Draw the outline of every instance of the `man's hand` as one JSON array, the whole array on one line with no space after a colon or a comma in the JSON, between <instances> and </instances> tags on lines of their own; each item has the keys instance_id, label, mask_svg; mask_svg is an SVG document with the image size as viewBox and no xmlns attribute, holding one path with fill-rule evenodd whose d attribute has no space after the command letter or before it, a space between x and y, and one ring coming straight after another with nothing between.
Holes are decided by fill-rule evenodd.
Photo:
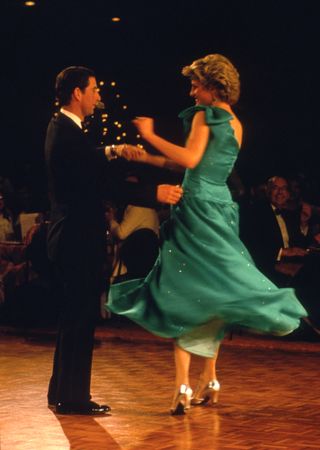
<instances>
[{"instance_id":1,"label":"man's hand","mask_svg":"<svg viewBox=\"0 0 320 450\"><path fill-rule=\"evenodd\" d=\"M116 145L115 150L118 156L122 157L129 161L131 161L144 162L146 154L145 150L137 146L127 144Z\"/></svg>"},{"instance_id":2,"label":"man's hand","mask_svg":"<svg viewBox=\"0 0 320 450\"><path fill-rule=\"evenodd\" d=\"M40 224L36 223L38 224L34 224L28 231L24 239L24 243L26 246L30 245L34 235L36 234L40 227Z\"/></svg>"},{"instance_id":3,"label":"man's hand","mask_svg":"<svg viewBox=\"0 0 320 450\"><path fill-rule=\"evenodd\" d=\"M161 203L174 204L178 203L180 200L183 194L183 189L178 185L174 186L174 185L163 184L157 186L157 201Z\"/></svg>"},{"instance_id":4,"label":"man's hand","mask_svg":"<svg viewBox=\"0 0 320 450\"><path fill-rule=\"evenodd\" d=\"M317 234L313 236L313 237L315 241L319 244L320 244L320 233Z\"/></svg>"},{"instance_id":5,"label":"man's hand","mask_svg":"<svg viewBox=\"0 0 320 450\"><path fill-rule=\"evenodd\" d=\"M308 253L309 252L305 249L298 247L290 247L288 248L284 248L283 247L281 256L284 257L291 257L300 256L302 257L307 255Z\"/></svg>"}]
</instances>

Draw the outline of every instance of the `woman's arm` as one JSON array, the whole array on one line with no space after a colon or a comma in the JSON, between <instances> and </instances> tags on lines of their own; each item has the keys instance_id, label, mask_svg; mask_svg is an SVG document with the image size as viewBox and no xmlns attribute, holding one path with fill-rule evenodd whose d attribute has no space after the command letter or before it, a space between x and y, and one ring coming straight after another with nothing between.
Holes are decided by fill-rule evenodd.
<instances>
[{"instance_id":1,"label":"woman's arm","mask_svg":"<svg viewBox=\"0 0 320 450\"><path fill-rule=\"evenodd\" d=\"M190 133L185 147L175 145L155 134L153 128L153 119L144 117L138 118L133 121L143 138L168 158L181 166L188 168L194 168L200 161L203 155L207 145L210 131L205 122L205 115L204 111L198 111L194 116Z\"/></svg>"},{"instance_id":2,"label":"woman's arm","mask_svg":"<svg viewBox=\"0 0 320 450\"><path fill-rule=\"evenodd\" d=\"M129 144L118 144L120 145L105 146L104 149L107 159L114 159L118 157L122 157L129 161L133 161L147 164L159 167L178 172L183 172L185 168L175 162L164 156L152 155L144 150L140 147Z\"/></svg>"},{"instance_id":3,"label":"woman's arm","mask_svg":"<svg viewBox=\"0 0 320 450\"><path fill-rule=\"evenodd\" d=\"M183 172L185 168L170 159L165 157L166 156L153 155L143 150L138 154L137 152L136 154L132 156L131 161L133 161L143 163L170 170L177 172Z\"/></svg>"}]
</instances>

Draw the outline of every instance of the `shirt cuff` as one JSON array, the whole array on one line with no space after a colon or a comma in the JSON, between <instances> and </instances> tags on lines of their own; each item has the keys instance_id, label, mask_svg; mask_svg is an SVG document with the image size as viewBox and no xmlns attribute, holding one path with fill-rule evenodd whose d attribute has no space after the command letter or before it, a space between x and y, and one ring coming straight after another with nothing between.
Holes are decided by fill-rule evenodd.
<instances>
[{"instance_id":1,"label":"shirt cuff","mask_svg":"<svg viewBox=\"0 0 320 450\"><path fill-rule=\"evenodd\" d=\"M108 160L116 159L119 155L121 158L122 149L118 148L120 147L113 144L112 145L108 145L104 147L105 156L106 156Z\"/></svg>"},{"instance_id":2,"label":"shirt cuff","mask_svg":"<svg viewBox=\"0 0 320 450\"><path fill-rule=\"evenodd\" d=\"M108 146L110 145L106 146L105 147L104 149L106 158L109 160L113 159L112 150L112 146Z\"/></svg>"}]
</instances>

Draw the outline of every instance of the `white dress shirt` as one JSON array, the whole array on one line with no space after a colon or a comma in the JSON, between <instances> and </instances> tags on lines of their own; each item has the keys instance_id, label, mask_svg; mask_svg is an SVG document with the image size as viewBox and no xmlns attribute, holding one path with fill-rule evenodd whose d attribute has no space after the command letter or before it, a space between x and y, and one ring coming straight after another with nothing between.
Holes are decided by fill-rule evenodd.
<instances>
[{"instance_id":1,"label":"white dress shirt","mask_svg":"<svg viewBox=\"0 0 320 450\"><path fill-rule=\"evenodd\" d=\"M61 108L60 111L62 113L68 117L72 120L74 121L74 123L82 129L82 125L81 120L77 115L63 108Z\"/></svg>"},{"instance_id":2,"label":"white dress shirt","mask_svg":"<svg viewBox=\"0 0 320 450\"><path fill-rule=\"evenodd\" d=\"M121 240L126 239L130 234L139 229L146 228L153 230L159 236L159 220L157 212L153 208L149 208L131 205L128 205L125 210L123 218L120 224L116 220L112 220L110 225L112 234Z\"/></svg>"},{"instance_id":3,"label":"white dress shirt","mask_svg":"<svg viewBox=\"0 0 320 450\"><path fill-rule=\"evenodd\" d=\"M277 261L280 261L282 254L283 248L288 248L289 246L289 237L287 227L285 222L281 214L276 214L275 211L277 209L274 205L270 204L275 214L280 230L283 242L283 245L280 249L277 257Z\"/></svg>"}]
</instances>

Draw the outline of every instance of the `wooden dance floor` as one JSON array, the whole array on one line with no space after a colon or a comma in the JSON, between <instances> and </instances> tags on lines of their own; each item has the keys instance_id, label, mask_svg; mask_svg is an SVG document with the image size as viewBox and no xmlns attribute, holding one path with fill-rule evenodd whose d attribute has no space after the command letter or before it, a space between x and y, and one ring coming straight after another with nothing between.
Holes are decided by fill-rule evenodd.
<instances>
[{"instance_id":1,"label":"wooden dance floor","mask_svg":"<svg viewBox=\"0 0 320 450\"><path fill-rule=\"evenodd\" d=\"M217 407L193 407L186 416L173 417L168 414L173 387L174 372L170 342L155 338L135 327L110 329L107 325L99 328L97 335L100 342L95 348L92 382L92 393L95 401L112 405L112 414L103 417L71 416L56 415L46 407L46 390L51 368L53 348L53 338L47 335L34 336L29 333L25 336L18 336L2 332L0 336L1 450L215 450L297 450L320 450L320 343L306 343L299 345L292 342L277 343L273 340L235 336L223 345L219 361L218 372L222 388ZM195 359L191 372L194 383L200 368L200 359Z\"/></svg>"}]
</instances>

